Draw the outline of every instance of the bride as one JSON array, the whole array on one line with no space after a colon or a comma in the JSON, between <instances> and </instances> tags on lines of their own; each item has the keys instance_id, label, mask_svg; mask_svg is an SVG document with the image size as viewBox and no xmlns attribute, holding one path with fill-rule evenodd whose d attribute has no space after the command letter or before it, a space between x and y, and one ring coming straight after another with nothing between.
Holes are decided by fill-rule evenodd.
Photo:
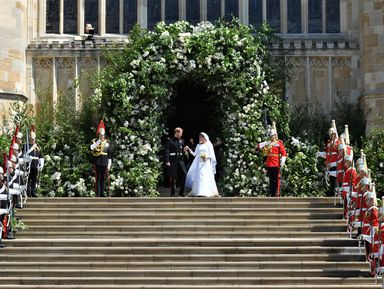
<instances>
[{"instance_id":1,"label":"bride","mask_svg":"<svg viewBox=\"0 0 384 289\"><path fill-rule=\"evenodd\" d=\"M200 133L199 138L199 143L196 148L194 152L188 147L185 148L195 157L193 162L188 171L186 178L185 188L193 188L189 196L196 197L217 197L219 196L214 176L216 172L216 159L212 143L211 143L207 134L205 133Z\"/></svg>"}]
</instances>

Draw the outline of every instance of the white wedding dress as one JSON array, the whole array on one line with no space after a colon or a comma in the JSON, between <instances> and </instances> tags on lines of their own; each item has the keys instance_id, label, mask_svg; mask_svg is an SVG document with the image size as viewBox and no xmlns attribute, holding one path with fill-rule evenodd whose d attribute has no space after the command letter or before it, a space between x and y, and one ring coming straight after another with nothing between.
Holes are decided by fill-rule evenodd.
<instances>
[{"instance_id":1,"label":"white wedding dress","mask_svg":"<svg viewBox=\"0 0 384 289\"><path fill-rule=\"evenodd\" d=\"M191 153L195 156L195 158L187 174L186 179L186 188L191 188L192 190L189 196L196 197L218 197L219 195L214 176L215 172L216 160L212 144L209 141L209 137L205 135L205 137L208 141L205 143L197 145L195 152ZM204 160L201 156L203 155L208 157Z\"/></svg>"}]
</instances>

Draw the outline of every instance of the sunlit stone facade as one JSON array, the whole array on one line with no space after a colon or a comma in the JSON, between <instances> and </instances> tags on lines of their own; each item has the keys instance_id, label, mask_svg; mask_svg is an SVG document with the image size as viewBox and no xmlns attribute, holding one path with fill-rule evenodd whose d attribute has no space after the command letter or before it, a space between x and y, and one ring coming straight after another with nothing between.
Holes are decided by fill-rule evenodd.
<instances>
[{"instance_id":1,"label":"sunlit stone facade","mask_svg":"<svg viewBox=\"0 0 384 289\"><path fill-rule=\"evenodd\" d=\"M80 105L82 97L89 95L91 91L90 82L88 76L103 66L101 48L114 43L124 43L131 28L137 23L150 30L159 20L169 23L179 20L186 20L195 24L200 21L209 21L236 16L244 23L259 26L264 20L271 24L282 39L281 43L273 43L270 48L276 53L280 53L284 50L288 61L293 67L292 79L287 83L286 98L290 104L304 104L310 102L319 102L327 111L331 110L338 95L345 96L354 101L361 101L368 115L368 129L373 126L384 126L384 25L383 21L384 1L371 0L172 0L0 0L2 23L0 37L0 102L6 105L9 99L27 101L33 104L37 102L36 92L44 89L52 95L52 103L78 79L80 84L76 89L76 106ZM95 42L84 41L84 27L88 22L95 27Z\"/></svg>"}]
</instances>

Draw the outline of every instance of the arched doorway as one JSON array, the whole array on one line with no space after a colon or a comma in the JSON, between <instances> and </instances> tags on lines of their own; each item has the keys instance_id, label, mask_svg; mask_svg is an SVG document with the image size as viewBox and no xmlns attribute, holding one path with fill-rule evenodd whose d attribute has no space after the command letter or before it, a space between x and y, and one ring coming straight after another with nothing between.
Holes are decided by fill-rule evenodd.
<instances>
[{"instance_id":1,"label":"arched doorway","mask_svg":"<svg viewBox=\"0 0 384 289\"><path fill-rule=\"evenodd\" d=\"M197 82L196 79L191 80L191 79L184 78L179 80L175 83L168 112L167 123L167 127L171 136L175 127L182 127L184 130L184 134L183 138L187 141L192 137L196 141L200 132L205 132L213 139L220 135L221 130L219 113L217 107L217 98L214 93L210 92L204 84L203 82Z\"/></svg>"}]
</instances>

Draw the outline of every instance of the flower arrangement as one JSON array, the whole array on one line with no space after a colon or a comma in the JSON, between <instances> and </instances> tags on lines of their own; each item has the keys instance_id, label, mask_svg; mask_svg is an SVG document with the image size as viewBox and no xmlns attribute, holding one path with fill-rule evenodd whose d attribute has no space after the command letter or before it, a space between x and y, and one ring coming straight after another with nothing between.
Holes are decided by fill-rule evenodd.
<instances>
[{"instance_id":1,"label":"flower arrangement","mask_svg":"<svg viewBox=\"0 0 384 289\"><path fill-rule=\"evenodd\" d=\"M207 154L203 152L204 153L202 153L198 156L204 161L206 161L208 157L208 155Z\"/></svg>"}]
</instances>

